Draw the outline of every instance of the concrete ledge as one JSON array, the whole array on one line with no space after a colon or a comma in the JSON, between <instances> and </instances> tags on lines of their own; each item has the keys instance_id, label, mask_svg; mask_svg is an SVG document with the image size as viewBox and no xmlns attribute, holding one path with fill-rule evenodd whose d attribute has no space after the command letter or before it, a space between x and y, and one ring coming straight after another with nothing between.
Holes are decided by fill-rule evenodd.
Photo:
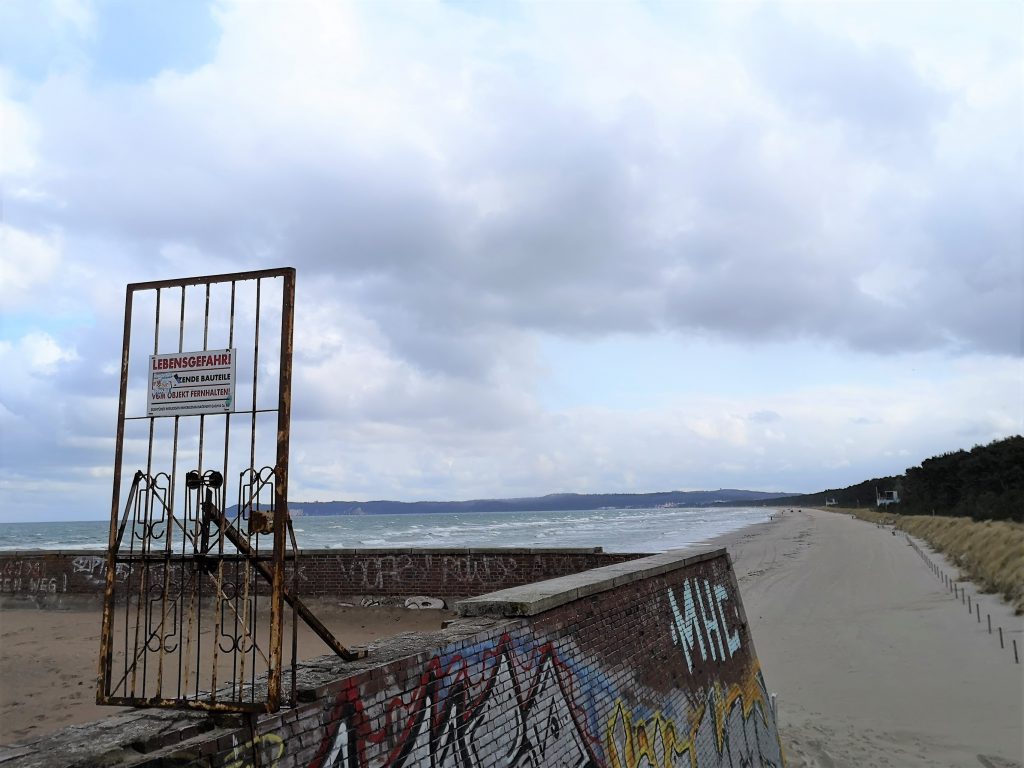
<instances>
[{"instance_id":1,"label":"concrete ledge","mask_svg":"<svg viewBox=\"0 0 1024 768\"><path fill-rule=\"evenodd\" d=\"M605 553L602 547L572 548L484 547L458 548L428 547L365 548L339 547L324 549L299 549L299 556L342 555L389 555L402 554L462 556L473 554L490 555L545 554L587 555L592 554L621 554L619 553Z\"/></svg>"},{"instance_id":2,"label":"concrete ledge","mask_svg":"<svg viewBox=\"0 0 1024 768\"><path fill-rule=\"evenodd\" d=\"M454 606L461 617L477 617L484 616L509 618L534 616L573 601L640 580L657 576L694 564L726 555L726 549L721 548L697 553L692 549L675 550L621 563L601 567L587 571L518 587L514 587L459 601Z\"/></svg>"},{"instance_id":3,"label":"concrete ledge","mask_svg":"<svg viewBox=\"0 0 1024 768\"><path fill-rule=\"evenodd\" d=\"M397 555L404 554L454 556L477 555L525 555L530 554L605 555L635 554L629 553L605 552L602 546L594 547L567 548L495 547L446 548L440 547L396 547L390 548L374 547L358 548L346 547L311 549L298 549L298 557L338 555ZM108 552L104 549L31 549L27 550L0 550L0 559L52 557L97 557L106 558ZM286 560L293 557L291 551L286 549Z\"/></svg>"},{"instance_id":4,"label":"concrete ledge","mask_svg":"<svg viewBox=\"0 0 1024 768\"><path fill-rule=\"evenodd\" d=\"M66 557L89 556L97 556L105 558L107 553L106 549L43 549L16 550L0 550L0 559L5 558L20 558L27 557L32 558L46 556L59 556Z\"/></svg>"}]
</instances>

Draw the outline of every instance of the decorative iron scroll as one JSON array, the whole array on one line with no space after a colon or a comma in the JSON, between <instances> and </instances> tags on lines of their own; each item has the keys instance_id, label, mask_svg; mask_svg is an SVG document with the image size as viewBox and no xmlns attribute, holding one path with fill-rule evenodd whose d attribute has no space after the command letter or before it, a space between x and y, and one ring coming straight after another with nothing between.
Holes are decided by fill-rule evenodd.
<instances>
[{"instance_id":1,"label":"decorative iron scroll","mask_svg":"<svg viewBox=\"0 0 1024 768\"><path fill-rule=\"evenodd\" d=\"M282 269L127 285L114 475L97 697L99 704L169 707L236 712L276 711L283 702L295 703L296 621L304 620L339 655L349 660L363 654L345 650L299 600L295 567L290 586L286 582L286 562L297 554L287 506L288 464L295 271ZM283 634L291 629L291 696L282 696ZM136 470L127 492L121 487L124 470ZM279 335L264 333L270 321L279 321ZM144 382L148 393L140 398L138 385ZM280 283L280 293L265 290Z\"/></svg>"}]
</instances>

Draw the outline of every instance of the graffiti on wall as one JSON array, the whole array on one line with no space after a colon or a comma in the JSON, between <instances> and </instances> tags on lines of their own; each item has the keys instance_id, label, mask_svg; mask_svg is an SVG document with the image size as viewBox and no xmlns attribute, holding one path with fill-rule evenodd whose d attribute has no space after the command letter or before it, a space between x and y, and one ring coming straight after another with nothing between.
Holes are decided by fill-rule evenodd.
<instances>
[{"instance_id":1,"label":"graffiti on wall","mask_svg":"<svg viewBox=\"0 0 1024 768\"><path fill-rule=\"evenodd\" d=\"M407 572L413 569L413 561L409 555L381 555L356 557L350 559L339 556L335 558L335 566L344 577L368 592L376 592L383 591L396 584L404 583Z\"/></svg>"},{"instance_id":2,"label":"graffiti on wall","mask_svg":"<svg viewBox=\"0 0 1024 768\"><path fill-rule=\"evenodd\" d=\"M43 562L39 560L5 559L0 566L0 593L15 594L54 594L67 591L67 585L68 579L66 574L54 575L49 574Z\"/></svg>"},{"instance_id":3,"label":"graffiti on wall","mask_svg":"<svg viewBox=\"0 0 1024 768\"><path fill-rule=\"evenodd\" d=\"M582 713L573 706L573 677L550 642L537 647L524 658L517 657L510 636L506 633L490 648L467 656L435 657L427 664L413 691L367 707L354 686L346 687L338 696L328 733L311 768L364 768L368 766L430 766L434 768L464 768L500 765L517 768L553 764L576 768L596 768L600 765L584 728ZM478 655L478 664L469 660Z\"/></svg>"},{"instance_id":4,"label":"graffiti on wall","mask_svg":"<svg viewBox=\"0 0 1024 768\"><path fill-rule=\"evenodd\" d=\"M699 706L670 714L631 709L622 697L616 699L604 726L604 733L595 738L586 727L593 702L577 684L577 676L551 643L544 643L527 652L506 633L490 646L460 655L432 657L408 693L363 696L357 683L348 683L336 698L325 735L310 768L426 767L443 768L570 766L574 768L712 768L784 765L760 670L756 660L740 682L724 686L716 682L707 689ZM596 679L600 672L584 666L586 677ZM666 709L675 710L674 702L666 701Z\"/></svg>"},{"instance_id":5,"label":"graffiti on wall","mask_svg":"<svg viewBox=\"0 0 1024 768\"><path fill-rule=\"evenodd\" d=\"M99 585L105 584L107 565L106 558L97 556L78 556L72 562L73 573L81 574L87 579ZM124 582L132 572L131 566L126 563L120 562L115 565L117 581Z\"/></svg>"},{"instance_id":6,"label":"graffiti on wall","mask_svg":"<svg viewBox=\"0 0 1024 768\"><path fill-rule=\"evenodd\" d=\"M679 599L671 587L666 590L672 614L670 629L673 643L681 647L689 670L693 672L697 651L702 661L724 661L733 657L740 650L739 615L735 602L729 600L728 590L722 584L712 584L708 579L686 579L679 589Z\"/></svg>"},{"instance_id":7,"label":"graffiti on wall","mask_svg":"<svg viewBox=\"0 0 1024 768\"><path fill-rule=\"evenodd\" d=\"M513 579L518 565L515 558L500 556L481 556L444 556L442 562L442 577L443 583L474 584L485 586L504 584Z\"/></svg>"},{"instance_id":8,"label":"graffiti on wall","mask_svg":"<svg viewBox=\"0 0 1024 768\"><path fill-rule=\"evenodd\" d=\"M415 585L419 587L428 574L435 573L440 578L441 584L472 585L484 587L506 584L516 579L515 575L518 565L516 558L505 556L469 555L448 555L438 556L427 553L420 560L405 554L394 554L336 557L334 565L351 585L370 593L385 592ZM439 561L438 565L433 564L435 559Z\"/></svg>"},{"instance_id":9,"label":"graffiti on wall","mask_svg":"<svg viewBox=\"0 0 1024 768\"><path fill-rule=\"evenodd\" d=\"M678 766L693 768L720 768L724 766L761 766L775 768L784 765L779 742L769 718L768 699L757 662L742 684L734 684L724 690L717 683L708 690L704 702L680 725L659 711L648 717L637 716L619 699L608 722L604 744L608 768L667 768Z\"/></svg>"},{"instance_id":10,"label":"graffiti on wall","mask_svg":"<svg viewBox=\"0 0 1024 768\"><path fill-rule=\"evenodd\" d=\"M372 550L333 554L315 552L303 556L297 564L296 575L304 590L326 595L368 595L409 596L423 593L425 589L442 596L473 595L582 571L589 567L631 559L632 555L610 555L603 553L546 551L540 554L528 553L508 554L446 550L434 552L426 550L412 555L401 551ZM58 592L101 594L105 584L106 555L91 551L47 553L38 557L21 558L20 553L0 553L0 587L6 582L5 592L48 591L51 586ZM131 565L122 561L116 565L116 582L123 584L132 578ZM40 588L39 575L28 577L28 569L49 571L46 582ZM181 583L174 566L170 572L175 589ZM293 562L286 565L286 578L291 583Z\"/></svg>"}]
</instances>

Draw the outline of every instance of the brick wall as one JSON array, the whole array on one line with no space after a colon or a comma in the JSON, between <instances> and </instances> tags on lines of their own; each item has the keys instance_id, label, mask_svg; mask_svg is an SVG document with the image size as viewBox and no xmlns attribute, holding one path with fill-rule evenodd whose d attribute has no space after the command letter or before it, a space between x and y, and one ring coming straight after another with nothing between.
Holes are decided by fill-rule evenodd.
<instances>
[{"instance_id":1,"label":"brick wall","mask_svg":"<svg viewBox=\"0 0 1024 768\"><path fill-rule=\"evenodd\" d=\"M444 598L466 597L561 576L642 557L638 554L614 554L595 549L525 549L378 549L302 550L298 558L299 594L310 597L349 596L401 597L423 595ZM41 601L54 601L64 594L102 595L106 569L106 553L99 551L30 552L0 552L0 595L35 598ZM130 576L130 564L119 563L117 579L123 581ZM180 567L172 561L172 569Z\"/></svg>"},{"instance_id":2,"label":"brick wall","mask_svg":"<svg viewBox=\"0 0 1024 768\"><path fill-rule=\"evenodd\" d=\"M300 706L249 723L240 718L148 711L70 729L8 754L17 764L35 768L83 765L308 768L551 766L638 768L645 766L776 766L784 765L773 715L728 555L720 550L705 554L668 553L465 600L458 607L463 617L439 634L398 636L371 647L370 658L347 664L331 659L303 668Z\"/></svg>"}]
</instances>

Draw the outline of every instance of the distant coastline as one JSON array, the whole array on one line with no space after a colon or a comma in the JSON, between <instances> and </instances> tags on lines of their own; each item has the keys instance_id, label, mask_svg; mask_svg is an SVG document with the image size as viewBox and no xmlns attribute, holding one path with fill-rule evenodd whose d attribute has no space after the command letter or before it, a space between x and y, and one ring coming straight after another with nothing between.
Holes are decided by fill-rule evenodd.
<instances>
[{"instance_id":1,"label":"distant coastline","mask_svg":"<svg viewBox=\"0 0 1024 768\"><path fill-rule=\"evenodd\" d=\"M730 489L720 489L712 491L674 491L630 494L620 493L581 494L575 493L561 493L535 497L457 501L427 501L407 502L384 500L363 501L289 502L289 509L294 516L320 516L398 514L532 512L558 512L592 510L681 508L746 505L789 498L798 494Z\"/></svg>"}]
</instances>

